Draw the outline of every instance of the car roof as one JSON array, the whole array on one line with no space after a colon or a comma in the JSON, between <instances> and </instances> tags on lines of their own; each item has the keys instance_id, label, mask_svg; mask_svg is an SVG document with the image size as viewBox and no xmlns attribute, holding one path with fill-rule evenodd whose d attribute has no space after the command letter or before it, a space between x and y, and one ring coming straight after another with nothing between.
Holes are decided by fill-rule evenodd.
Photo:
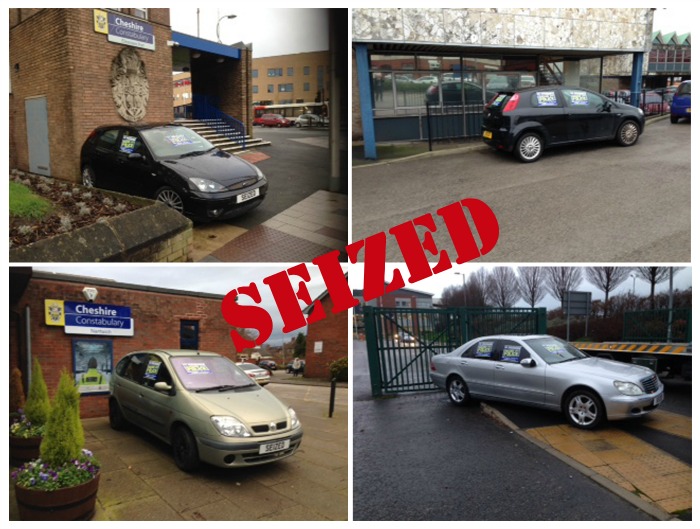
<instances>
[{"instance_id":1,"label":"car roof","mask_svg":"<svg viewBox=\"0 0 700 529\"><path fill-rule=\"evenodd\" d=\"M106 130L116 128L127 128L139 130L145 130L153 128L168 127L182 127L186 125L176 123L168 122L163 122L161 123L137 124L123 124L125 123L106 125L101 125L97 127L96 126L96 130Z\"/></svg>"},{"instance_id":2,"label":"car roof","mask_svg":"<svg viewBox=\"0 0 700 529\"><path fill-rule=\"evenodd\" d=\"M166 355L172 357L180 357L203 356L211 357L214 356L223 356L219 354L211 352L195 350L171 349L151 349L149 350L145 350L135 351L129 354L142 353L158 353Z\"/></svg>"},{"instance_id":3,"label":"car roof","mask_svg":"<svg viewBox=\"0 0 700 529\"><path fill-rule=\"evenodd\" d=\"M498 335L493 335L477 337L472 339L473 340L499 339L519 339L524 340L540 338L556 338L555 336L543 334L522 335L508 334L502 334Z\"/></svg>"}]
</instances>

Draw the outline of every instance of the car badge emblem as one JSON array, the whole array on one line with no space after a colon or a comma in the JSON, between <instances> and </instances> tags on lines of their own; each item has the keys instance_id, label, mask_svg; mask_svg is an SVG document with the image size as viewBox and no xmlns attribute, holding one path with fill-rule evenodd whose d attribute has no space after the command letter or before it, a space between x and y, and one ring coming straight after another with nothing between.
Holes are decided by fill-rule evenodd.
<instances>
[{"instance_id":1,"label":"car badge emblem","mask_svg":"<svg viewBox=\"0 0 700 529\"><path fill-rule=\"evenodd\" d=\"M274 423L270 423L269 428L270 431L273 432L277 430L276 424Z\"/></svg>"}]
</instances>

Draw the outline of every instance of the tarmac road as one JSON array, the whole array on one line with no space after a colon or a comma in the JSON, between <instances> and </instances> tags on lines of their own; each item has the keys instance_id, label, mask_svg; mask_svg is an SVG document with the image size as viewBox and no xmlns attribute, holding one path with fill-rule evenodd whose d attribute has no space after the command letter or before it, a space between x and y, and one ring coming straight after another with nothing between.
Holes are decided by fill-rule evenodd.
<instances>
[{"instance_id":1,"label":"tarmac road","mask_svg":"<svg viewBox=\"0 0 700 529\"><path fill-rule=\"evenodd\" d=\"M671 125L667 117L648 124L637 145L625 149L610 142L550 150L536 163L524 164L507 155L479 145L460 151L442 151L437 155L353 168L353 240L359 240L430 212L436 218L437 232L433 234L439 249L448 249L454 261L455 253L444 223L435 213L438 208L468 197L480 199L491 207L500 224L500 237L494 249L479 260L494 262L690 262L690 125L686 123ZM388 236L387 261L403 262L403 257L392 236Z\"/></svg>"}]
</instances>

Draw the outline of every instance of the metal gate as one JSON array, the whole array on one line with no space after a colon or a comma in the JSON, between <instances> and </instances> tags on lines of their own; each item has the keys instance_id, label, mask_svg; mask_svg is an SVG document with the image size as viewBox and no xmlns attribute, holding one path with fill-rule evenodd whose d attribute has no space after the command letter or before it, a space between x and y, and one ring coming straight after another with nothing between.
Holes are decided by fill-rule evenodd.
<instances>
[{"instance_id":1,"label":"metal gate","mask_svg":"<svg viewBox=\"0 0 700 529\"><path fill-rule=\"evenodd\" d=\"M447 353L469 340L476 337L494 334L544 334L546 330L546 308L526 309L514 308L508 309L486 308L473 309L465 308L425 309L381 308L364 306L364 320L373 397L394 393L422 391L436 389L430 378L430 361L433 355Z\"/></svg>"}]
</instances>

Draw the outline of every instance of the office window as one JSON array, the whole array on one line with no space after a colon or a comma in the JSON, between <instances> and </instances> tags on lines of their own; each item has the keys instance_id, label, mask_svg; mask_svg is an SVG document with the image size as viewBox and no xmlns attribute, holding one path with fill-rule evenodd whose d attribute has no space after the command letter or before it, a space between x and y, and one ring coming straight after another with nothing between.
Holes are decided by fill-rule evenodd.
<instances>
[{"instance_id":1,"label":"office window","mask_svg":"<svg viewBox=\"0 0 700 529\"><path fill-rule=\"evenodd\" d=\"M258 71L259 70L256 69L252 70L252 78L258 78Z\"/></svg>"},{"instance_id":2,"label":"office window","mask_svg":"<svg viewBox=\"0 0 700 529\"><path fill-rule=\"evenodd\" d=\"M304 83L304 87L303 89L305 92L309 92L310 90L310 83L306 82L308 83Z\"/></svg>"},{"instance_id":3,"label":"office window","mask_svg":"<svg viewBox=\"0 0 700 529\"><path fill-rule=\"evenodd\" d=\"M253 87L253 93L256 94L258 93L258 87L259 86L255 85Z\"/></svg>"},{"instance_id":4,"label":"office window","mask_svg":"<svg viewBox=\"0 0 700 529\"><path fill-rule=\"evenodd\" d=\"M274 85L270 84L268 85L267 86L267 93L274 93Z\"/></svg>"},{"instance_id":5,"label":"office window","mask_svg":"<svg viewBox=\"0 0 700 529\"><path fill-rule=\"evenodd\" d=\"M310 75L311 68L308 66L304 66L303 71L303 75L307 76Z\"/></svg>"},{"instance_id":6,"label":"office window","mask_svg":"<svg viewBox=\"0 0 700 529\"><path fill-rule=\"evenodd\" d=\"M148 9L146 8L133 8L132 11L133 16L146 20L148 20Z\"/></svg>"},{"instance_id":7,"label":"office window","mask_svg":"<svg viewBox=\"0 0 700 529\"><path fill-rule=\"evenodd\" d=\"M292 67L288 67L287 70L287 76L293 76L294 74L294 68Z\"/></svg>"},{"instance_id":8,"label":"office window","mask_svg":"<svg viewBox=\"0 0 700 529\"><path fill-rule=\"evenodd\" d=\"M268 77L279 77L283 76L283 68L269 68L267 73Z\"/></svg>"},{"instance_id":9,"label":"office window","mask_svg":"<svg viewBox=\"0 0 700 529\"><path fill-rule=\"evenodd\" d=\"M284 84L279 84L278 87L278 91L281 92L292 92L293 90L293 83L288 83Z\"/></svg>"}]
</instances>

